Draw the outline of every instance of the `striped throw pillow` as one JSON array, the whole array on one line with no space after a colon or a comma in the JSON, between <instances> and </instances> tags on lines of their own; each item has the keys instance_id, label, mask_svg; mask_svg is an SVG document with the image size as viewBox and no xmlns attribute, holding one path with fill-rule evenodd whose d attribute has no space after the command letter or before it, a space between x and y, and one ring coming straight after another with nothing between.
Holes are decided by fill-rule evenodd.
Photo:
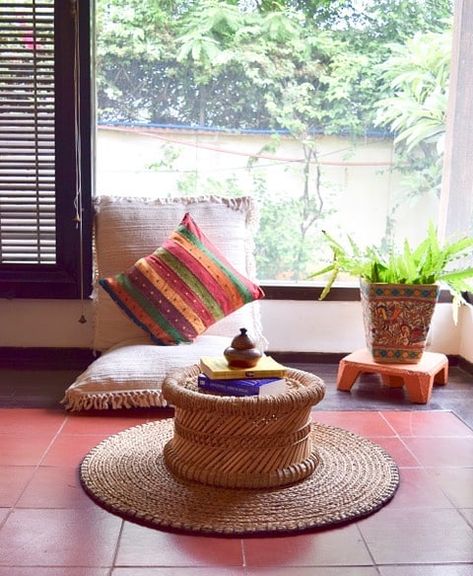
<instances>
[{"instance_id":1,"label":"striped throw pillow","mask_svg":"<svg viewBox=\"0 0 473 576\"><path fill-rule=\"evenodd\" d=\"M161 345L168 345L191 342L213 324L248 303L264 297L262 289L237 271L203 233L190 215L186 213L181 223L166 241L153 253L138 260L128 271L109 278L99 279L99 283L131 319L149 334L154 342Z\"/></svg>"}]
</instances>

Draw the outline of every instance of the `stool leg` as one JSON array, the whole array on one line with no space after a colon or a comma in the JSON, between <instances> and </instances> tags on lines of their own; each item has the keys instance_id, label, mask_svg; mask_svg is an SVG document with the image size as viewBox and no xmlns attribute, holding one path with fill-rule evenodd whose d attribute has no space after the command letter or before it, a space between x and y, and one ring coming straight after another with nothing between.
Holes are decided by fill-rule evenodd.
<instances>
[{"instance_id":1,"label":"stool leg","mask_svg":"<svg viewBox=\"0 0 473 576\"><path fill-rule=\"evenodd\" d=\"M413 375L405 376L405 385L408 398L412 403L426 404L430 399L434 378L430 375L415 374L417 375Z\"/></svg>"},{"instance_id":2,"label":"stool leg","mask_svg":"<svg viewBox=\"0 0 473 576\"><path fill-rule=\"evenodd\" d=\"M439 385L443 385L447 384L448 378L448 362L445 363L445 364L439 372L435 375L434 380L434 384Z\"/></svg>"},{"instance_id":3,"label":"stool leg","mask_svg":"<svg viewBox=\"0 0 473 576\"><path fill-rule=\"evenodd\" d=\"M386 374L382 374L381 376L383 384L388 387L391 388L402 388L404 385L404 378L401 376L393 376Z\"/></svg>"},{"instance_id":4,"label":"stool leg","mask_svg":"<svg viewBox=\"0 0 473 576\"><path fill-rule=\"evenodd\" d=\"M350 391L361 371L357 365L346 362L341 360L339 365L337 379L337 389L339 390Z\"/></svg>"}]
</instances>

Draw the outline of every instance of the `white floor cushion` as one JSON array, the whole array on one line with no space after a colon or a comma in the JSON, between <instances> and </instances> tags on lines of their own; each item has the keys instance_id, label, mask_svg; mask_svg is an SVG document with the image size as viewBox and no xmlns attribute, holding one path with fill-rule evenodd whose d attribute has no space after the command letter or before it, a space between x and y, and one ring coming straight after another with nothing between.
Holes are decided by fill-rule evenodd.
<instances>
[{"instance_id":1,"label":"white floor cushion","mask_svg":"<svg viewBox=\"0 0 473 576\"><path fill-rule=\"evenodd\" d=\"M209 335L201 335L191 344L183 344L176 346L157 346L144 339L124 343L106 352L91 364L68 389L62 402L68 410L75 411L93 409L110 409L158 406L167 406L161 392L162 381L171 369L197 364L201 356L210 355L220 355L230 343L229 337Z\"/></svg>"},{"instance_id":2,"label":"white floor cushion","mask_svg":"<svg viewBox=\"0 0 473 576\"><path fill-rule=\"evenodd\" d=\"M262 331L258 301L247 304L213 325L192 343L173 346L158 346L131 320L96 282L94 297L94 349L103 353L66 391L63 404L70 410L146 407L166 405L161 393L161 383L171 369L196 364L203 355L221 355L241 328L245 328L263 351L267 347ZM189 212L211 241L240 273L255 281L254 236L257 224L256 206L251 198L222 198L213 196L193 198L128 198L105 196L95 200L95 279L112 276L126 270L138 260L156 249L183 218L184 213Z\"/></svg>"}]
</instances>

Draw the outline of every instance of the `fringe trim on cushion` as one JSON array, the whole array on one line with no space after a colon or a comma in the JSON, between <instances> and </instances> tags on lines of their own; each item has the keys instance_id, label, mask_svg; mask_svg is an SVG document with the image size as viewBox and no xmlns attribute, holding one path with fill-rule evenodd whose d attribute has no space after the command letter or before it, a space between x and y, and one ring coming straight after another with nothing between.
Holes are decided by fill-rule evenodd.
<instances>
[{"instance_id":1,"label":"fringe trim on cushion","mask_svg":"<svg viewBox=\"0 0 473 576\"><path fill-rule=\"evenodd\" d=\"M129 409L133 408L164 407L168 405L161 392L157 390L135 390L119 392L89 393L85 393L74 389L66 391L65 395L61 402L67 411L93 410L120 409L125 408Z\"/></svg>"},{"instance_id":2,"label":"fringe trim on cushion","mask_svg":"<svg viewBox=\"0 0 473 576\"><path fill-rule=\"evenodd\" d=\"M231 198L209 195L183 197L161 198L156 198L137 196L121 196L103 195L94 198L94 205L95 213L99 213L101 208L109 204L130 203L138 201L151 205L164 205L181 204L185 207L198 203L212 203L223 204L235 210L255 212L255 203L253 198L248 196Z\"/></svg>"}]
</instances>

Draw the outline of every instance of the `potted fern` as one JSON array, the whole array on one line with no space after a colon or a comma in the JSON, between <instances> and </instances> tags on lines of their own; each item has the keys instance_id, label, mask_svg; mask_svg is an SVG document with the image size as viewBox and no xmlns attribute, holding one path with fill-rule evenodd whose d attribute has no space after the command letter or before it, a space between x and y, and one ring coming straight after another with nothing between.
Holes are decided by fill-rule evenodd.
<instances>
[{"instance_id":1,"label":"potted fern","mask_svg":"<svg viewBox=\"0 0 473 576\"><path fill-rule=\"evenodd\" d=\"M473 237L466 237L440 245L434 226L430 223L426 237L414 250L406 239L402 250L396 251L393 247L385 255L375 245L362 249L348 236L348 249L324 231L325 237L333 253L333 260L329 265L311 274L310 279L328 273L330 277L319 299L325 299L340 272L359 277L366 343L375 361L383 363L419 363L425 348L427 336L439 291L439 285L446 285L453 297L454 316L456 321L459 303L465 302L462 293L473 290L473 267L462 267L459 261L473 252Z\"/></svg>"}]
</instances>

